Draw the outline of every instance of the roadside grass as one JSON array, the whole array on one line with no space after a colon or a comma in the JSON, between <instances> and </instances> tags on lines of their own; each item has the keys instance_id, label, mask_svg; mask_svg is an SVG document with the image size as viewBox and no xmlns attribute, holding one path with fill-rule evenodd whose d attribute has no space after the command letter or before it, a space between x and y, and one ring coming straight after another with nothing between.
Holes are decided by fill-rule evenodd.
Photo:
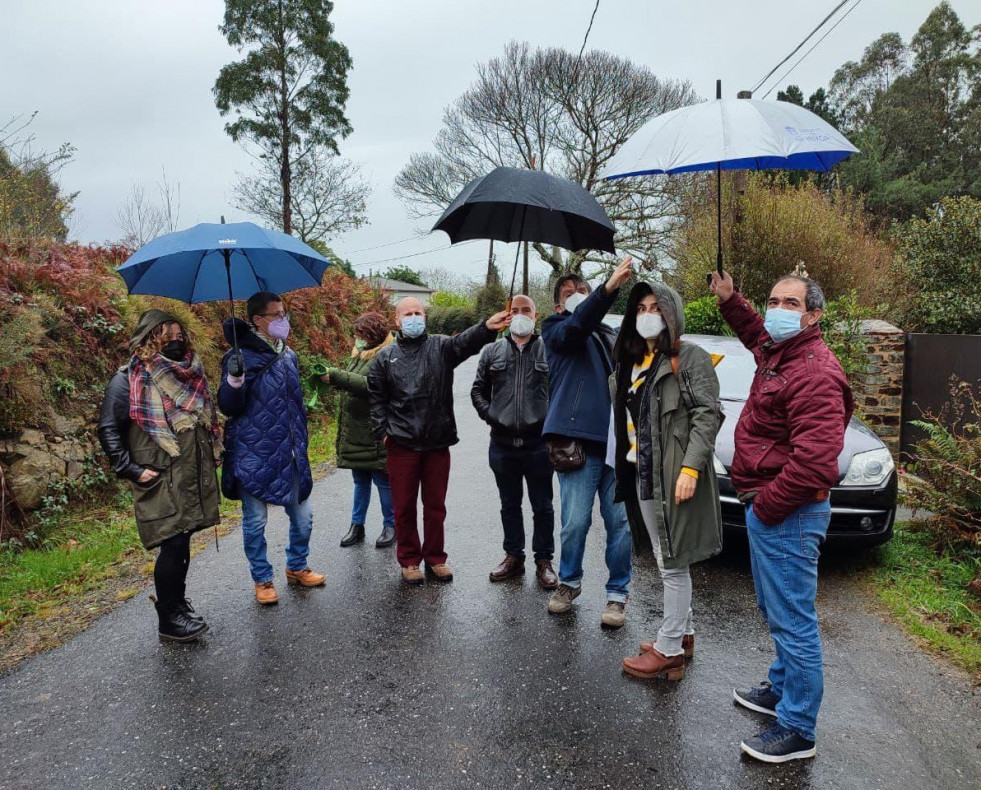
<instances>
[{"instance_id":1,"label":"roadside grass","mask_svg":"<svg viewBox=\"0 0 981 790\"><path fill-rule=\"evenodd\" d=\"M911 530L908 525L901 524L896 527L894 539L879 549L879 561L871 570L870 581L877 597L904 628L928 649L947 658L981 679L981 601L967 590L967 584L976 576L981 557L938 555L926 534Z\"/></svg>"},{"instance_id":2,"label":"roadside grass","mask_svg":"<svg viewBox=\"0 0 981 790\"><path fill-rule=\"evenodd\" d=\"M0 673L7 671L29 655L55 646L89 625L94 619L145 589L152 575L155 555L144 550L139 540L129 496L123 492L109 505L94 509L70 511L46 531L42 547L0 551ZM333 422L310 420L310 459L316 475L322 476L333 459L336 428ZM238 525L240 510L237 502L222 499L220 507L221 519L218 535L227 534ZM214 541L214 530L208 529L195 534L192 540L192 553L199 553Z\"/></svg>"}]
</instances>

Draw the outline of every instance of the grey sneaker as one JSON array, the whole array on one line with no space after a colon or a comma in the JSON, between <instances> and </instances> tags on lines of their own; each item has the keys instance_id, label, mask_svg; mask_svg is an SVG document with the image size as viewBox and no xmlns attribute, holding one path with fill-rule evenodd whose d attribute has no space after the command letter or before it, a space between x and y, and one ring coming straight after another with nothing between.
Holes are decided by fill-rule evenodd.
<instances>
[{"instance_id":1,"label":"grey sneaker","mask_svg":"<svg viewBox=\"0 0 981 790\"><path fill-rule=\"evenodd\" d=\"M548 606L548 611L553 614L561 614L570 611L572 607L572 603L581 593L581 588L573 588L561 583L556 591L549 597Z\"/></svg>"},{"instance_id":2,"label":"grey sneaker","mask_svg":"<svg viewBox=\"0 0 981 790\"><path fill-rule=\"evenodd\" d=\"M626 616L626 602L608 601L600 621L604 627L619 628L625 624Z\"/></svg>"}]
</instances>

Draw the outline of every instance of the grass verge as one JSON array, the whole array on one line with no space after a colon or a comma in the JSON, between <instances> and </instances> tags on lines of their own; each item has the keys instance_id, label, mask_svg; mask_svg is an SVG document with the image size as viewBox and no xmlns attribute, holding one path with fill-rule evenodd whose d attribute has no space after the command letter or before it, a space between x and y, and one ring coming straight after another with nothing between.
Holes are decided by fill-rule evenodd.
<instances>
[{"instance_id":1,"label":"grass verge","mask_svg":"<svg viewBox=\"0 0 981 790\"><path fill-rule=\"evenodd\" d=\"M10 670L26 657L56 646L88 626L97 618L145 589L151 580L155 556L143 549L138 537L129 496L124 494L111 506L71 513L47 532L44 547L15 551L0 551L0 674ZM334 457L335 423L310 421L310 459L317 478L326 474ZM222 500L219 535L227 534L238 526L240 513L238 502ZM211 529L194 534L191 552L198 553L215 540Z\"/></svg>"},{"instance_id":2,"label":"grass verge","mask_svg":"<svg viewBox=\"0 0 981 790\"><path fill-rule=\"evenodd\" d=\"M968 557L938 556L927 535L910 530L903 525L897 525L893 540L879 549L879 564L872 569L870 581L877 597L901 625L926 648L949 659L981 680L981 601L968 591L966 585L976 576L979 559Z\"/></svg>"}]
</instances>

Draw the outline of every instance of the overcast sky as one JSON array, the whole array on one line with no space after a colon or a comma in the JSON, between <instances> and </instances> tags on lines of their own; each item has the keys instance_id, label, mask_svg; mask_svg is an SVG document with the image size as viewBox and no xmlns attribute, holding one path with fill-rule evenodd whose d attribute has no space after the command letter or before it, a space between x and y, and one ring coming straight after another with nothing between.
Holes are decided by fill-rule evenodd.
<instances>
[{"instance_id":1,"label":"overcast sky","mask_svg":"<svg viewBox=\"0 0 981 790\"><path fill-rule=\"evenodd\" d=\"M74 162L62 172L64 189L80 192L72 236L84 242L119 239L115 216L134 181L153 187L163 167L181 187L181 223L245 219L227 204L237 171L249 170L251 161L226 134L210 93L220 67L237 56L217 31L224 9L220 0L0 0L0 123L12 116L39 110L33 128L40 148L53 149L68 140L78 148ZM341 144L342 155L362 163L374 186L369 202L369 225L331 241L333 248L365 271L389 266L383 259L448 246L443 233L373 250L363 249L412 237L424 224L410 220L392 191L392 180L412 152L429 150L444 109L472 83L475 64L500 54L508 40L525 39L536 45L557 45L578 52L595 0L335 0L336 37L348 46L353 58L347 112L355 132ZM714 95L715 78L722 78L726 96L753 85L798 43L835 4L834 0L809 3L786 0L601 0L588 47L616 52L649 67L660 77L689 79L703 96ZM785 81L800 84L805 94L825 84L843 61L859 58L864 47L883 32L898 31L907 41L936 3L932 0L865 0ZM412 267L442 266L470 274L481 272L483 247L476 244L406 259ZM981 22L981 0L951 0L954 8L968 26Z\"/></svg>"}]
</instances>

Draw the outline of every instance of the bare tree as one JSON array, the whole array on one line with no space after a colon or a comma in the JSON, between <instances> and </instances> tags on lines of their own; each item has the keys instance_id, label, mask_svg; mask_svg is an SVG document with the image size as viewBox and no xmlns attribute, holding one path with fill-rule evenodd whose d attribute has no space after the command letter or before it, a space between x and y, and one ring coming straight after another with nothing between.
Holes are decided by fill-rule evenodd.
<instances>
[{"instance_id":1,"label":"bare tree","mask_svg":"<svg viewBox=\"0 0 981 790\"><path fill-rule=\"evenodd\" d=\"M328 149L321 147L310 150L304 158L294 163L291 182L292 231L306 242L328 240L346 231L358 228L366 223L366 199L372 189L359 164L347 160L336 159ZM282 189L279 164L272 158L257 157L258 169L252 174L238 174L236 191L231 198L232 205L276 227L283 227Z\"/></svg>"},{"instance_id":2,"label":"bare tree","mask_svg":"<svg viewBox=\"0 0 981 790\"><path fill-rule=\"evenodd\" d=\"M116 225L124 234L121 241L128 246L138 248L163 233L166 225L166 215L161 205L148 195L143 185L139 183L133 183L127 201L117 212Z\"/></svg>"},{"instance_id":3,"label":"bare tree","mask_svg":"<svg viewBox=\"0 0 981 790\"><path fill-rule=\"evenodd\" d=\"M667 178L604 182L598 178L603 166L638 128L652 117L698 100L689 82L661 79L645 68L608 52L585 52L581 58L561 48L533 49L526 43L511 42L501 56L478 66L476 83L444 112L443 125L434 142L435 152L413 154L395 181L395 190L413 217L427 217L441 212L468 181L498 166L537 167L580 183L598 198L617 228L616 246L648 262L649 268L660 268L659 259L666 249L670 227L679 218L677 194L687 186L684 178ZM583 251L570 253L535 243L537 255L556 272L581 270L586 261L608 266L611 259Z\"/></svg>"},{"instance_id":4,"label":"bare tree","mask_svg":"<svg viewBox=\"0 0 981 790\"><path fill-rule=\"evenodd\" d=\"M172 184L167 176L166 169L161 167L162 179L155 184L157 193L156 197L149 194L142 183L133 183L127 201L118 211L116 217L116 226L123 232L122 243L134 248L138 248L160 235L178 230L180 209L180 183Z\"/></svg>"}]
</instances>

